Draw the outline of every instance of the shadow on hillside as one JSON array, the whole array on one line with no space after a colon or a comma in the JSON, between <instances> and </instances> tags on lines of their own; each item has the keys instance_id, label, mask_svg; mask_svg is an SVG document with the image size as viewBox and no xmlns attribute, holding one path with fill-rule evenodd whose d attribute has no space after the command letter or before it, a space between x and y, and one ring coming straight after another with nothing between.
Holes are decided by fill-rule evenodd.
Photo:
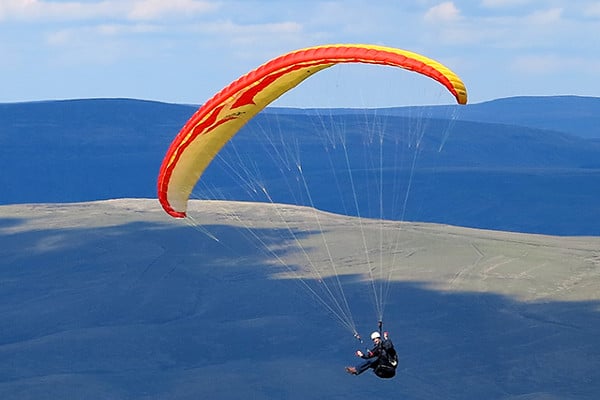
<instances>
[{"instance_id":1,"label":"shadow on hillside","mask_svg":"<svg viewBox=\"0 0 600 400\"><path fill-rule=\"evenodd\" d=\"M398 375L393 381L380 381L371 375L352 377L344 375L342 366L356 361L352 354L358 344L293 280L272 279L279 270L257 247L255 239L235 227L220 225L204 227L222 241L216 241L191 228L137 222L108 228L35 230L0 237L0 246L8 255L0 271L0 308L3 321L0 331L0 392L2 399L53 398L231 398L242 391L245 398L275 398L304 399L308 397L357 399L372 395L411 399L505 399L530 394L532 398L594 399L600 391L600 305L599 301L526 303L492 293L440 292L427 288L427 283L393 282L386 317L386 328L390 330L402 361ZM357 316L371 318L367 288L351 276L344 279ZM280 244L284 231L267 230L258 232L264 244ZM362 326L364 336L374 327Z\"/></svg>"},{"instance_id":2,"label":"shadow on hillside","mask_svg":"<svg viewBox=\"0 0 600 400\"><path fill-rule=\"evenodd\" d=\"M10 218L0 217L0 229L7 228L9 228L21 225L25 222L25 220L20 218Z\"/></svg>"}]
</instances>

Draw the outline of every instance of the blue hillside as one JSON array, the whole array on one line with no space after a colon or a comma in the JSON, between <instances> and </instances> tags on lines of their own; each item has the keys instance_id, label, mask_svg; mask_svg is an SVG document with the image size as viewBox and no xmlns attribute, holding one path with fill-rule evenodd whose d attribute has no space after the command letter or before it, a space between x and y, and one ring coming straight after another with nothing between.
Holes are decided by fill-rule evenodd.
<instances>
[{"instance_id":1,"label":"blue hillside","mask_svg":"<svg viewBox=\"0 0 600 400\"><path fill-rule=\"evenodd\" d=\"M268 185L274 201L310 205L309 199L292 199L285 180L281 178L281 161L269 154L290 151L290 142L300 149L303 169L316 208L353 215L354 194L365 208L360 211L362 216L443 223L477 228L563 235L600 235L600 141L591 138L598 137L600 99L573 97L518 97L462 107L451 125L438 117L449 114L436 106L415 114L426 115L417 120L404 114L415 115L414 109L360 110L324 110L331 125L344 126L350 156L358 159L372 157L363 145L369 126L382 126L387 140L402 144L406 131L417 123L425 126L418 152L408 152L402 162L390 162L397 155L391 147L384 155L383 169L366 168L355 176L354 186L335 181L341 177L329 165L335 157L314 133L320 119L319 110L269 109L250 122L222 153L236 156L241 166L251 165L255 175ZM156 175L168 145L197 107L127 99L93 99L0 104L0 137L3 153L0 163L1 204L86 201L116 198L156 198ZM196 197L238 200L260 200L229 171L222 157L210 166L196 192ZM383 188L399 187L407 196L406 201L387 196L383 209L371 199L375 178ZM330 189L338 184L341 188L338 192ZM416 155L414 166L409 162Z\"/></svg>"}]
</instances>

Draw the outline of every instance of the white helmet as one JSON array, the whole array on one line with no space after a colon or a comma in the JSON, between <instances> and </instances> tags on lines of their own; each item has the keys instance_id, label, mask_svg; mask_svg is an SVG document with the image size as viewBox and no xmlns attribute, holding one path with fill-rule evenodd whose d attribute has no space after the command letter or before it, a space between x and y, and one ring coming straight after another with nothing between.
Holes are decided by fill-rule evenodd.
<instances>
[{"instance_id":1,"label":"white helmet","mask_svg":"<svg viewBox=\"0 0 600 400\"><path fill-rule=\"evenodd\" d=\"M373 340L377 338L380 338L381 337L379 332L376 331L371 334L371 339Z\"/></svg>"}]
</instances>

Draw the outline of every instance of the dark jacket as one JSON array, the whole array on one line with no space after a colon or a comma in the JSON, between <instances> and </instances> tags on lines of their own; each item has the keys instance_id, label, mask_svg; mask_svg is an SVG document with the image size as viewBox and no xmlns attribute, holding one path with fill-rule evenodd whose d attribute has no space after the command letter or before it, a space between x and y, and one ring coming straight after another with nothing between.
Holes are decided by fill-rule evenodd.
<instances>
[{"instance_id":1,"label":"dark jacket","mask_svg":"<svg viewBox=\"0 0 600 400\"><path fill-rule=\"evenodd\" d=\"M383 339L369 351L360 358L367 359L378 358L378 361L382 364L393 366L395 367L397 363L397 355L392 342L389 338L387 339Z\"/></svg>"}]
</instances>

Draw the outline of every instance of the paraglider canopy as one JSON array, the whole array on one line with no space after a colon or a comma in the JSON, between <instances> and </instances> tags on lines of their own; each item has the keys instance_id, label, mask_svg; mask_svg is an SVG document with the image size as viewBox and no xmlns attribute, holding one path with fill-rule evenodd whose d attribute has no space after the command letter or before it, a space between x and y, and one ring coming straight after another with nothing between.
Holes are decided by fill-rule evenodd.
<instances>
[{"instance_id":1,"label":"paraglider canopy","mask_svg":"<svg viewBox=\"0 0 600 400\"><path fill-rule=\"evenodd\" d=\"M160 168L158 180L158 198L165 211L173 217L182 218L186 216L187 202L194 187L206 168L221 149L241 128L244 124L272 102L310 76L324 69L340 63L361 63L392 66L415 72L434 79L447 88L459 104L466 104L467 96L465 86L459 77L441 63L416 53L395 48L362 44L332 44L312 47L298 50L279 56L241 77L220 91L200 108L196 112L183 127L170 146Z\"/></svg>"}]
</instances>

